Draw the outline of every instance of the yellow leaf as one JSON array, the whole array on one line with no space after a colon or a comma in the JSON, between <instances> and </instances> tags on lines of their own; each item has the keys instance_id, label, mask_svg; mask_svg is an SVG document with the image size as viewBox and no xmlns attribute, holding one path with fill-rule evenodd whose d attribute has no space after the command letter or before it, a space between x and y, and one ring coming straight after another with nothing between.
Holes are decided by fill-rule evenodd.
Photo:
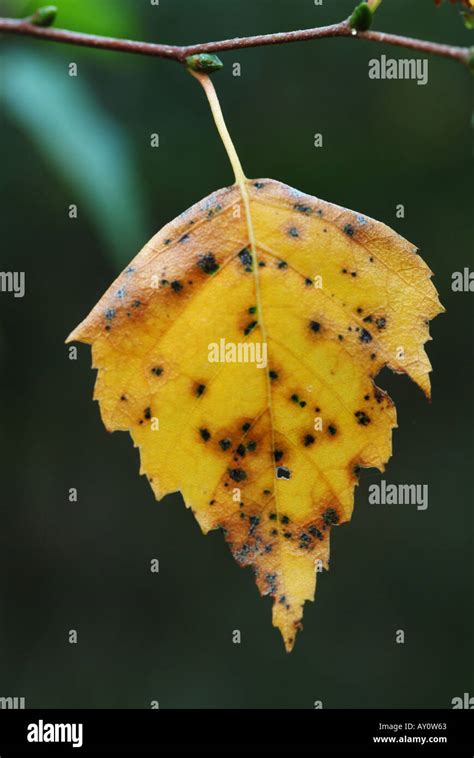
<instances>
[{"instance_id":1,"label":"yellow leaf","mask_svg":"<svg viewBox=\"0 0 474 758\"><path fill-rule=\"evenodd\" d=\"M179 490L205 533L220 527L238 564L253 567L260 592L273 596L273 623L281 630L287 651L292 649L306 601L314 598L317 567L328 568L330 529L350 520L359 467L376 467L382 471L391 454L391 430L396 424L396 411L388 395L377 387L373 380L383 366L408 374L428 396L430 364L422 345L429 339L428 321L442 311L428 268L411 244L380 222L307 195L271 179L247 180L240 178L239 184L217 191L187 211L153 237L68 338L92 344L93 365L98 371L95 393L106 429L129 431L141 454L141 473L147 475L157 499Z\"/></svg>"},{"instance_id":2,"label":"yellow leaf","mask_svg":"<svg viewBox=\"0 0 474 758\"><path fill-rule=\"evenodd\" d=\"M180 490L187 506L192 508L204 532L221 526L238 563L254 565L260 592L274 596L273 619L282 632L288 650L292 648L305 600L314 599L316 560L328 567L330 526L350 520L353 506L353 491L359 466L383 469L391 454L391 430L397 423L392 400L372 382L383 365L407 374L429 395L429 361L422 347L428 337L427 321L441 311L428 268L409 243L381 223L301 193L279 182L264 179L247 182L258 261L254 266L240 190L234 186L212 194L160 231L143 249L69 338L93 344L93 366L99 370L95 391L106 429L129 431L141 454L141 473L146 474L158 499ZM226 354L249 362L209 362L209 358L226 359Z\"/></svg>"}]
</instances>

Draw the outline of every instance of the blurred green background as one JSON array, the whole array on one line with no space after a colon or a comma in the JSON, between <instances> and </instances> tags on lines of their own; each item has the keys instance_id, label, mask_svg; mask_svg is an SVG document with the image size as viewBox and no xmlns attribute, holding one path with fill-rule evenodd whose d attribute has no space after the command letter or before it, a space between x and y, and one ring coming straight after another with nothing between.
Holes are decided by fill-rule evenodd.
<instances>
[{"instance_id":1,"label":"blurred green background","mask_svg":"<svg viewBox=\"0 0 474 758\"><path fill-rule=\"evenodd\" d=\"M376 471L363 471L352 522L332 532L331 571L320 575L316 602L305 605L304 629L291 656L285 653L279 633L271 625L270 598L260 599L250 570L239 569L218 532L205 537L177 494L157 504L145 479L138 476L138 455L126 434L107 435L91 397L94 381L89 348L80 345L78 361L69 360L64 338L89 310L125 264L159 228L202 197L233 180L200 86L174 62L3 36L0 45L2 271L26 271L26 297L0 294L1 474L0 587L0 696L25 696L27 707L147 708L157 699L161 708L311 708L318 699L327 708L450 708L452 698L473 690L472 454L473 448L472 293L451 293L451 273L472 264L471 82L462 64L431 57L427 87L411 81L370 81L367 61L381 55L408 57L406 50L343 38L223 53L225 69L214 77L224 112L248 176L276 178L301 190L381 219L416 244L433 271L446 313L433 322L428 352L434 368L432 405L406 377L382 373L378 380L397 403L399 425L385 479L392 483L428 483L430 507L368 505L368 485L381 479ZM60 0L57 27L180 44L325 24L349 16L354 0L329 0L319 7L311 0L161 0L157 8L147 0ZM375 20L379 29L458 44L473 44L454 7L447 3L437 10L431 0L384 0ZM0 15L23 16L37 6L29 2L0 0ZM315 150L312 136L322 132L325 146ZM158 557L160 574L150 574L150 559ZM67 218L71 203L78 204L78 220ZM405 204L406 219L394 217L398 203ZM78 645L68 643L68 630L78 630ZM394 643L397 629L405 630L405 645ZM160 148L150 148L150 134L159 133ZM242 630L242 644L232 644L233 629ZM78 503L67 500L70 487L78 488ZM78 63L78 77L67 76L70 62ZM231 75L234 62L242 64L241 78Z\"/></svg>"}]
</instances>

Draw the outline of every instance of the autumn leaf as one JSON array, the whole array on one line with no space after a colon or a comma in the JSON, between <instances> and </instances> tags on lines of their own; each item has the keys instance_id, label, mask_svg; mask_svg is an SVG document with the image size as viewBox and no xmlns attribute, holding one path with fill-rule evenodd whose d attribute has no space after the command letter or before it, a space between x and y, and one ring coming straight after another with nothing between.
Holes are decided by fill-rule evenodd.
<instances>
[{"instance_id":1,"label":"autumn leaf","mask_svg":"<svg viewBox=\"0 0 474 758\"><path fill-rule=\"evenodd\" d=\"M273 623L281 630L287 650L292 650L306 600L314 599L317 567L328 568L330 529L351 519L357 474L362 466L383 469L392 452L391 431L396 425L396 412L390 397L373 382L382 366L408 374L428 396L430 364L422 345L429 339L428 321L442 311L428 268L411 244L380 222L307 195L272 179L246 180L237 169L238 183L208 196L158 232L117 279L88 316L67 338L92 344L93 365L98 371L95 393L106 429L129 431L141 457L141 473L147 476L157 499L179 490L205 533L220 527L238 564L253 567L260 592L273 598Z\"/></svg>"}]
</instances>

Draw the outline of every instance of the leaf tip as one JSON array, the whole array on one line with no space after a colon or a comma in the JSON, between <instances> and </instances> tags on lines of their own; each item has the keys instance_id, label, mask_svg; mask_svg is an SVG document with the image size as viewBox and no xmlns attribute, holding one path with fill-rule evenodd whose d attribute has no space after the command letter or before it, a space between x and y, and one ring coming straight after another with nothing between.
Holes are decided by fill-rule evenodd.
<instances>
[{"instance_id":1,"label":"leaf tip","mask_svg":"<svg viewBox=\"0 0 474 758\"><path fill-rule=\"evenodd\" d=\"M84 331L83 326L83 322L82 322L72 330L65 340L65 344L68 344L72 342L91 342L91 340L86 338L87 336Z\"/></svg>"}]
</instances>

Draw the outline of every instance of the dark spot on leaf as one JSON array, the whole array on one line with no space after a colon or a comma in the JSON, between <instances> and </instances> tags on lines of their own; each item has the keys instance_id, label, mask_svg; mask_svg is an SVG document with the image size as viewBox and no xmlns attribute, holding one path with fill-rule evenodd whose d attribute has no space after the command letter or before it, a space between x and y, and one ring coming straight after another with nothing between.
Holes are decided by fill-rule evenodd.
<instances>
[{"instance_id":1,"label":"dark spot on leaf","mask_svg":"<svg viewBox=\"0 0 474 758\"><path fill-rule=\"evenodd\" d=\"M368 343L372 341L372 337L371 333L367 330L362 328L359 338L360 341L364 343Z\"/></svg>"},{"instance_id":2,"label":"dark spot on leaf","mask_svg":"<svg viewBox=\"0 0 474 758\"><path fill-rule=\"evenodd\" d=\"M201 438L206 442L211 438L211 435L208 429L206 428L202 428L199 430Z\"/></svg>"},{"instance_id":3,"label":"dark spot on leaf","mask_svg":"<svg viewBox=\"0 0 474 758\"><path fill-rule=\"evenodd\" d=\"M156 376L161 376L163 372L163 368L158 366L151 368L151 373L155 375Z\"/></svg>"},{"instance_id":4,"label":"dark spot on leaf","mask_svg":"<svg viewBox=\"0 0 474 758\"><path fill-rule=\"evenodd\" d=\"M381 403L384 397L384 393L377 387L375 387L374 390L374 397L377 403Z\"/></svg>"},{"instance_id":5,"label":"dark spot on leaf","mask_svg":"<svg viewBox=\"0 0 474 758\"><path fill-rule=\"evenodd\" d=\"M247 272L251 272L253 269L253 260L252 255L248 248L244 248L239 254L239 258L242 264Z\"/></svg>"},{"instance_id":6,"label":"dark spot on leaf","mask_svg":"<svg viewBox=\"0 0 474 758\"><path fill-rule=\"evenodd\" d=\"M306 533L304 532L299 535L299 540L300 542L299 547L303 549L307 549L310 547L311 541L311 537Z\"/></svg>"},{"instance_id":7,"label":"dark spot on leaf","mask_svg":"<svg viewBox=\"0 0 474 758\"><path fill-rule=\"evenodd\" d=\"M238 482L243 481L247 479L247 475L245 471L243 469L239 468L228 469L229 475L234 481Z\"/></svg>"},{"instance_id":8,"label":"dark spot on leaf","mask_svg":"<svg viewBox=\"0 0 474 758\"><path fill-rule=\"evenodd\" d=\"M331 436L335 436L337 432L337 431L336 427L332 424L331 423L328 427L328 432Z\"/></svg>"},{"instance_id":9,"label":"dark spot on leaf","mask_svg":"<svg viewBox=\"0 0 474 758\"><path fill-rule=\"evenodd\" d=\"M354 235L354 229L352 225L348 223L348 224L345 225L343 229L344 233L351 237Z\"/></svg>"},{"instance_id":10,"label":"dark spot on leaf","mask_svg":"<svg viewBox=\"0 0 474 758\"><path fill-rule=\"evenodd\" d=\"M198 397L202 396L206 389L206 385L202 384L199 384L196 389L196 394Z\"/></svg>"},{"instance_id":11,"label":"dark spot on leaf","mask_svg":"<svg viewBox=\"0 0 474 758\"><path fill-rule=\"evenodd\" d=\"M177 293L183 289L183 286L179 281L175 280L171 282L171 287L173 291Z\"/></svg>"},{"instance_id":12,"label":"dark spot on leaf","mask_svg":"<svg viewBox=\"0 0 474 758\"><path fill-rule=\"evenodd\" d=\"M359 424L365 426L366 426L370 423L370 419L368 415L364 412L360 410L356 411L354 415L357 419Z\"/></svg>"},{"instance_id":13,"label":"dark spot on leaf","mask_svg":"<svg viewBox=\"0 0 474 758\"><path fill-rule=\"evenodd\" d=\"M244 330L244 335L246 335L246 336L251 333L256 326L257 326L258 322L254 320L247 325Z\"/></svg>"},{"instance_id":14,"label":"dark spot on leaf","mask_svg":"<svg viewBox=\"0 0 474 758\"><path fill-rule=\"evenodd\" d=\"M256 529L260 522L260 518L257 516L250 516L249 521L251 526L250 527L250 534L252 534L253 535Z\"/></svg>"},{"instance_id":15,"label":"dark spot on leaf","mask_svg":"<svg viewBox=\"0 0 474 758\"><path fill-rule=\"evenodd\" d=\"M291 478L291 474L290 470L286 467L281 466L276 468L276 475L278 479L289 479Z\"/></svg>"},{"instance_id":16,"label":"dark spot on leaf","mask_svg":"<svg viewBox=\"0 0 474 758\"><path fill-rule=\"evenodd\" d=\"M273 456L275 461L276 462L280 461L283 456L283 451L282 451L278 449L274 450Z\"/></svg>"},{"instance_id":17,"label":"dark spot on leaf","mask_svg":"<svg viewBox=\"0 0 474 758\"><path fill-rule=\"evenodd\" d=\"M199 268L205 273L209 275L215 273L219 269L219 265L211 252L200 257L198 264Z\"/></svg>"},{"instance_id":18,"label":"dark spot on leaf","mask_svg":"<svg viewBox=\"0 0 474 758\"><path fill-rule=\"evenodd\" d=\"M144 411L144 418L148 420L151 419L151 409L150 407L146 407Z\"/></svg>"},{"instance_id":19,"label":"dark spot on leaf","mask_svg":"<svg viewBox=\"0 0 474 758\"><path fill-rule=\"evenodd\" d=\"M268 586L266 594L274 595L277 590L277 577L276 573L267 573L265 576L265 581L267 582Z\"/></svg>"},{"instance_id":20,"label":"dark spot on leaf","mask_svg":"<svg viewBox=\"0 0 474 758\"><path fill-rule=\"evenodd\" d=\"M280 269L284 269L288 267L288 265L286 261L282 260L281 259L278 263L278 268Z\"/></svg>"},{"instance_id":21,"label":"dark spot on leaf","mask_svg":"<svg viewBox=\"0 0 474 758\"><path fill-rule=\"evenodd\" d=\"M299 237L299 233L297 229L294 227L293 227L288 230L288 234L292 237L295 238Z\"/></svg>"},{"instance_id":22,"label":"dark spot on leaf","mask_svg":"<svg viewBox=\"0 0 474 758\"><path fill-rule=\"evenodd\" d=\"M328 508L323 514L323 520L326 525L330 526L339 522L339 517L336 510L333 508Z\"/></svg>"},{"instance_id":23,"label":"dark spot on leaf","mask_svg":"<svg viewBox=\"0 0 474 758\"><path fill-rule=\"evenodd\" d=\"M310 324L310 329L314 332L319 332L321 327L320 323L316 321L312 320L311 320L309 326Z\"/></svg>"},{"instance_id":24,"label":"dark spot on leaf","mask_svg":"<svg viewBox=\"0 0 474 758\"><path fill-rule=\"evenodd\" d=\"M278 373L274 370L270 370L269 372L269 376L271 380L276 380L278 377Z\"/></svg>"},{"instance_id":25,"label":"dark spot on leaf","mask_svg":"<svg viewBox=\"0 0 474 758\"><path fill-rule=\"evenodd\" d=\"M306 434L303 441L305 447L311 446L315 441L315 437L311 434Z\"/></svg>"},{"instance_id":26,"label":"dark spot on leaf","mask_svg":"<svg viewBox=\"0 0 474 758\"><path fill-rule=\"evenodd\" d=\"M293 205L294 209L301 213L309 215L312 211L311 207L300 203L297 203Z\"/></svg>"},{"instance_id":27,"label":"dark spot on leaf","mask_svg":"<svg viewBox=\"0 0 474 758\"><path fill-rule=\"evenodd\" d=\"M248 544L244 543L240 549L236 551L234 555L238 563L244 563L248 558L250 552L250 548Z\"/></svg>"},{"instance_id":28,"label":"dark spot on leaf","mask_svg":"<svg viewBox=\"0 0 474 758\"><path fill-rule=\"evenodd\" d=\"M222 450L225 451L231 447L231 440L227 438L223 439L220 439L219 444Z\"/></svg>"},{"instance_id":29,"label":"dark spot on leaf","mask_svg":"<svg viewBox=\"0 0 474 758\"><path fill-rule=\"evenodd\" d=\"M241 428L244 433L245 433L251 428L251 424L248 422L247 422L243 424Z\"/></svg>"}]
</instances>

